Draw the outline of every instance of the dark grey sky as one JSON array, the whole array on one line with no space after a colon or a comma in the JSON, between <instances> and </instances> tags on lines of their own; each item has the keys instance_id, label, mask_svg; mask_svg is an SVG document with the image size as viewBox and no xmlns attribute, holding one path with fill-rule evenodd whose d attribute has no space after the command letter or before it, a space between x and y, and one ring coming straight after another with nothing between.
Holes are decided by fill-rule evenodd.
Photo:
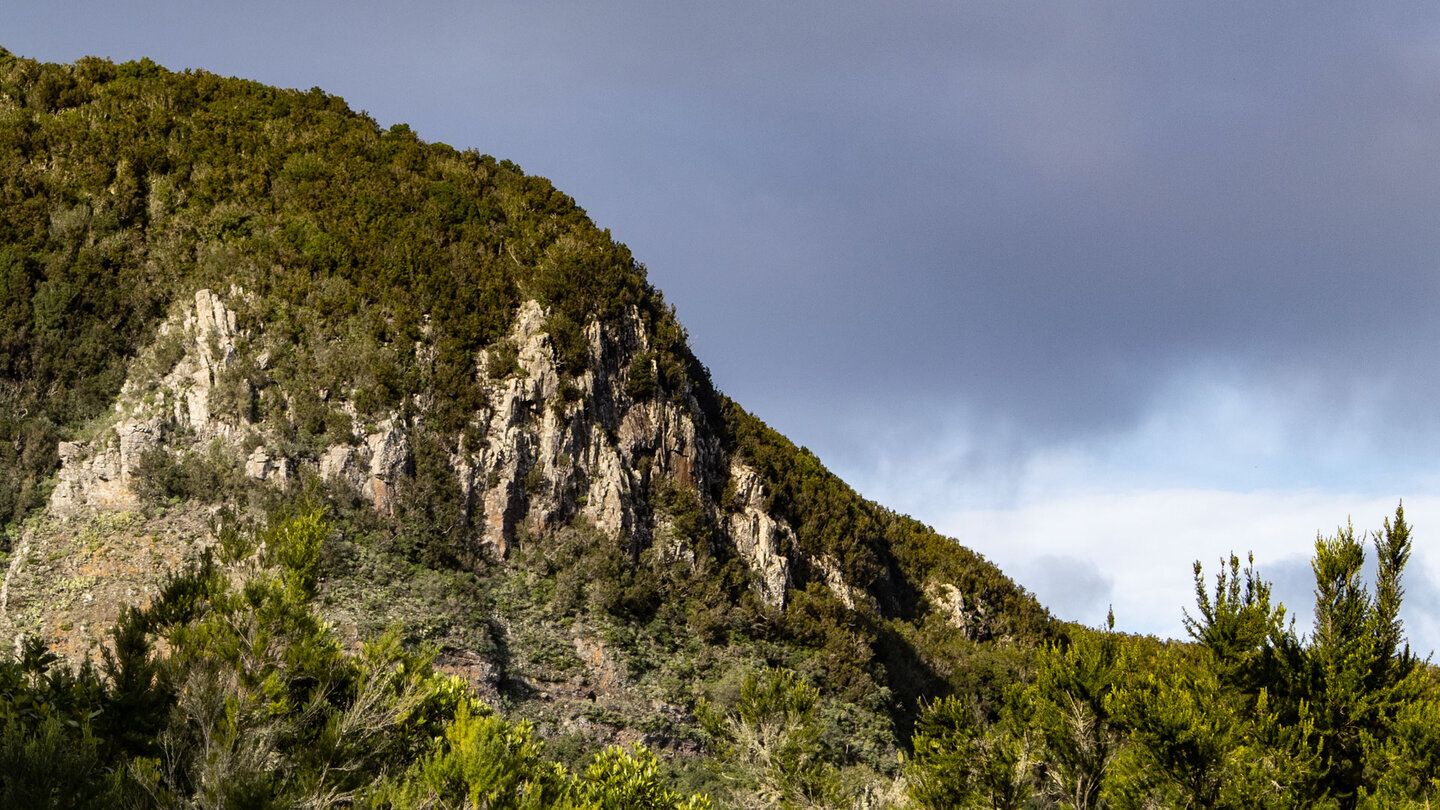
<instances>
[{"instance_id":1,"label":"dark grey sky","mask_svg":"<svg viewBox=\"0 0 1440 810\"><path fill-rule=\"evenodd\" d=\"M1135 628L1171 633L1188 598L1188 564L1229 550L1272 550L1278 560L1307 555L1315 531L1345 520L1349 510L1406 498L1421 538L1440 518L1415 507L1436 490L1440 413L1440 10L1426 5L729 1L709 4L540 2L264 3L12 1L0 43L21 56L66 62L88 53L121 60L146 56L175 69L191 67L340 94L384 124L406 121L425 138L513 159L529 172L549 176L649 266L652 279L676 305L718 387L811 449L864 492L958 535L1011 568L1033 567L1032 587L1064 613L1095 622L1146 581L1180 582L1128 607ZM1273 536L1234 524L1228 537L1201 525L1160 532L1179 544L1180 571L1142 570L1131 550L1177 543L1133 526L1140 517L1204 522L1214 492L1242 499L1244 515L1280 512ZM1064 513L1093 544L1053 550L1039 515ZM1065 559L1100 559L1095 575L1040 585ZM1357 525L1375 524L1388 509L1355 514Z\"/></svg>"}]
</instances>

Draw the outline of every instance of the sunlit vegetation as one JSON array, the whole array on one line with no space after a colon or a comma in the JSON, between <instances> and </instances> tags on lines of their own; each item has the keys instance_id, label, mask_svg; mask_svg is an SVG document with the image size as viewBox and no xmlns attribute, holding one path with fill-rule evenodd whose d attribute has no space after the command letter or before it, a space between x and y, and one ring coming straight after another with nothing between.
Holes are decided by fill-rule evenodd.
<instances>
[{"instance_id":1,"label":"sunlit vegetation","mask_svg":"<svg viewBox=\"0 0 1440 810\"><path fill-rule=\"evenodd\" d=\"M480 561L470 523L458 522L458 488L445 463L484 400L482 381L516 373L516 345L506 337L520 301L534 297L548 309L547 327L562 370L573 376L589 363L584 329L636 316L651 344L628 364L627 397L695 402L697 419L762 474L775 511L793 526L793 556L833 559L847 582L868 597L853 610L841 605L816 572L796 567L794 609L773 617L757 604L740 562L698 534L715 530L668 491L657 491L651 513L674 513L700 555L701 585L673 585L669 570L627 540L625 559L610 560L592 601L627 619L647 619L684 587L704 594L684 622L709 638L742 637L749 643L824 650L809 663L771 652L762 658L797 668L895 720L902 740L916 700L972 675L953 665L954 653L972 659L988 638L1026 644L1053 632L1042 608L991 565L927 528L862 500L815 459L715 392L673 312L630 254L552 185L507 161L422 141L403 124L386 129L322 92L281 90L201 72L173 73L147 61L117 64L95 59L52 66L6 55L0 61L0 310L0 519L13 537L20 519L44 500L61 439L73 439L112 402L131 363L152 343L160 321L201 287L225 290L253 344L216 381L213 406L220 419L264 421L287 457L311 460L331 442L350 441L349 420L323 392L337 392L367 420L398 414L414 426L415 463L393 526L368 531L356 546L392 552L430 572L473 569ZM250 501L235 464L198 449L154 452L142 460L138 488L149 503ZM985 626L956 635L928 611L924 587L933 577L951 582L991 608ZM176 348L159 341L150 362L174 365ZM580 391L564 380L557 408ZM717 491L696 494L709 504L725 497Z\"/></svg>"},{"instance_id":2,"label":"sunlit vegetation","mask_svg":"<svg viewBox=\"0 0 1440 810\"><path fill-rule=\"evenodd\" d=\"M525 722L504 720L475 698L463 681L435 672L427 655L406 650L393 630L349 651L313 610L321 548L331 530L319 511L282 516L248 538L232 528L216 554L171 579L159 598L143 609L128 609L112 631L102 662L71 671L32 638L18 657L0 663L0 805L8 807L338 807L401 808L441 807L704 808L708 800L671 791L661 783L653 754L643 748L602 750L578 773L544 757L544 745Z\"/></svg>"},{"instance_id":3,"label":"sunlit vegetation","mask_svg":"<svg viewBox=\"0 0 1440 810\"><path fill-rule=\"evenodd\" d=\"M910 795L921 807L1023 807L1041 803L1080 808L1117 807L1429 807L1440 789L1440 683L1433 668L1411 655L1398 616L1403 589L1400 578L1413 547L1402 508L1378 530L1360 538L1349 525L1316 541L1313 563L1316 585L1314 630L1300 635L1253 566L1232 556L1215 575L1212 588L1196 563L1196 614L1187 618L1191 643L1161 643L1106 631L1077 630L1066 643L1042 647L1028 676L1012 685L997 712L984 712L960 695L929 704L918 723L910 765ZM1362 579L1368 538L1378 561L1373 589Z\"/></svg>"},{"instance_id":4,"label":"sunlit vegetation","mask_svg":"<svg viewBox=\"0 0 1440 810\"><path fill-rule=\"evenodd\" d=\"M1197 604L1188 644L1080 628L1029 655L993 704L959 691L923 705L908 750L868 764L846 749L858 743L841 704L795 669L760 665L717 676L708 693L691 694L701 755L678 772L643 746L549 753L550 745L528 721L501 716L461 679L441 674L392 627L348 649L316 612L326 552L338 533L321 510L303 503L278 510L264 528L223 524L212 552L172 579L148 607L124 611L99 661L67 667L32 637L0 667L0 805L22 807L571 807L575 808L826 807L1427 807L1440 785L1440 686L1431 667L1409 655L1397 617L1411 541L1402 510L1370 537L1380 563L1373 590L1361 581L1365 541L1347 527L1316 543L1316 622L1312 633L1299 636L1252 567L1231 558L1209 583L1196 569ZM573 582L546 597L554 607L582 616L576 599L593 599L603 612L660 609ZM561 565L591 570L603 584L607 575L577 557Z\"/></svg>"}]
</instances>

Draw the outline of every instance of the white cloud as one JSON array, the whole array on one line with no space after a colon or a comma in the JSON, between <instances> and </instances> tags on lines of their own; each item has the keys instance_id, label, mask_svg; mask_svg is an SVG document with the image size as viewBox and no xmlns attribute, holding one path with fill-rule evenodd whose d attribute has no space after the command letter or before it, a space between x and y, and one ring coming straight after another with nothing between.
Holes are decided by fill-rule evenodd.
<instances>
[{"instance_id":1,"label":"white cloud","mask_svg":"<svg viewBox=\"0 0 1440 810\"><path fill-rule=\"evenodd\" d=\"M1397 505L1392 498L1321 492L1296 493L1270 492L1240 493L1192 489L1070 495L1003 509L966 509L937 516L936 527L985 555L1031 590L1062 618L1096 626L1104 620L1109 598L1113 603L1118 627L1128 631L1183 638L1182 611L1194 605L1192 563L1200 559L1210 582L1223 556L1253 552L1260 575L1276 583L1276 596L1290 608L1301 633L1309 630L1311 596L1308 563L1317 532L1329 534L1351 517L1358 532L1377 528ZM1416 538L1415 556L1407 572L1408 601L1405 616L1413 645L1424 652L1440 646L1440 621L1434 612L1440 568L1430 550L1440 543L1440 496L1407 499L1406 512ZM1055 563L1072 561L1068 574Z\"/></svg>"},{"instance_id":2,"label":"white cloud","mask_svg":"<svg viewBox=\"0 0 1440 810\"><path fill-rule=\"evenodd\" d=\"M1440 648L1440 549L1440 498L1428 435L1407 440L1375 435L1376 416L1365 393L1338 392L1303 380L1252 381L1242 374L1198 367L1175 375L1144 415L1126 428L1069 439L1025 441L1012 427L990 430L956 408L950 416L895 424L868 417L881 426L867 431L859 417L848 443L827 435L816 445L824 458L831 444L841 445L836 470L869 497L929 523L989 558L1061 618L1098 626L1112 603L1120 629L1183 639L1183 611L1194 607L1192 563L1199 559L1210 583L1222 558L1253 552L1261 575L1271 581L1301 633L1310 632L1314 582L1308 565L1317 533L1331 534L1349 519L1359 533L1377 529L1403 497L1416 546L1407 575L1406 626L1417 651Z\"/></svg>"}]
</instances>

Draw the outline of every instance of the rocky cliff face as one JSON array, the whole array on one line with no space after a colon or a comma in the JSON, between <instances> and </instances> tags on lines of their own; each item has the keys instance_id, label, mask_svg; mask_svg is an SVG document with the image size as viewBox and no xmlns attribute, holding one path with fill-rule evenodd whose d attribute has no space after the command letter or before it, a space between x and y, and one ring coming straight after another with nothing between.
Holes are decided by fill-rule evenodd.
<instances>
[{"instance_id":1,"label":"rocky cliff face","mask_svg":"<svg viewBox=\"0 0 1440 810\"><path fill-rule=\"evenodd\" d=\"M634 361L651 347L640 318L624 319L618 329L592 323L586 333L589 357L584 373L567 377L560 366L543 307L531 300L521 307L509 338L476 357L476 386L483 386L485 406L473 414L470 427L448 451L448 465L461 495L456 522L474 526L485 552L503 559L520 538L582 521L637 548L649 547L656 535L650 498L663 486L693 489L712 523L754 573L754 588L766 603L783 608L791 582L790 527L765 510L765 489L757 473L726 453L689 390L638 398L625 392ZM255 383L228 372L242 365L264 371L269 359L245 355L261 342L253 331L239 329L235 309L246 294L237 288L224 295L202 289L158 329L156 341L136 358L111 414L93 428L93 437L60 445L61 466L42 526L89 521L98 513L136 514L158 471L182 458L204 457L271 486L286 487L309 474L359 493L380 513L392 516L413 468L415 436L424 426L423 408L408 416L397 410L378 420L362 421L353 404L328 392L317 392L349 418L349 430L329 430L329 445L306 453L286 452L283 426L255 418L251 407L233 407L256 398ZM186 553L168 547L151 568L133 564L94 572L130 595L147 593ZM26 560L49 542L31 526L10 565L17 592L24 590ZM848 604L849 590L835 572L826 582ZM489 353L513 349L515 361L507 369ZM39 629L34 620L11 615L14 630ZM728 484L734 495L722 504L717 496ZM88 625L103 628L106 616L94 616Z\"/></svg>"},{"instance_id":2,"label":"rocky cliff face","mask_svg":"<svg viewBox=\"0 0 1440 810\"><path fill-rule=\"evenodd\" d=\"M50 501L50 511L66 516L85 506L123 508L137 506L137 473L146 454L176 447L183 435L185 443L199 445L215 439L231 443L241 434L241 427L212 417L211 402L218 377L235 358L236 316L213 291L201 290L194 295L194 305L160 327L157 340L135 364L109 419L98 425L95 439L60 443L61 466Z\"/></svg>"},{"instance_id":3,"label":"rocky cliff face","mask_svg":"<svg viewBox=\"0 0 1440 810\"><path fill-rule=\"evenodd\" d=\"M624 377L635 354L649 347L639 320L630 319L618 335L593 323L587 334L590 356L587 371L572 381L563 380L549 335L543 330L547 314L533 300L522 306L512 338L517 349L516 372L487 383L489 407L475 416L481 440L461 447L451 460L471 516L483 522L485 544L503 555L514 541L518 528L540 532L582 516L605 533L636 536L641 543L648 542L650 528L639 511L653 485L665 479L706 493L723 484L727 468L718 441L696 426L698 410L690 400L635 400L624 394Z\"/></svg>"}]
</instances>

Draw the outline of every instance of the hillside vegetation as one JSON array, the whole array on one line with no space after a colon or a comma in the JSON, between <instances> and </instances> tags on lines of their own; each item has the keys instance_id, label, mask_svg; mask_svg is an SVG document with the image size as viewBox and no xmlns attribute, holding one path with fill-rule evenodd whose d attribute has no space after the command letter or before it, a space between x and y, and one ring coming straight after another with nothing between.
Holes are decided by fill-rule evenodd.
<instances>
[{"instance_id":1,"label":"hillside vegetation","mask_svg":"<svg viewBox=\"0 0 1440 810\"><path fill-rule=\"evenodd\" d=\"M1349 532L1318 545L1316 634L1297 636L1257 575L1232 560L1210 596L1199 579L1193 644L1179 645L1063 625L979 554L860 497L814 458L714 389L675 315L633 256L559 190L507 161L422 141L403 124L384 129L337 98L138 62L35 63L0 50L0 513L7 567L0 628L18 635L17 656L0 664L0 806L455 807L1309 806L1428 801L1440 760L1434 676L1405 650L1396 614L1410 539L1401 512L1375 536L1381 574L1373 597L1359 580L1364 545Z\"/></svg>"}]
</instances>

